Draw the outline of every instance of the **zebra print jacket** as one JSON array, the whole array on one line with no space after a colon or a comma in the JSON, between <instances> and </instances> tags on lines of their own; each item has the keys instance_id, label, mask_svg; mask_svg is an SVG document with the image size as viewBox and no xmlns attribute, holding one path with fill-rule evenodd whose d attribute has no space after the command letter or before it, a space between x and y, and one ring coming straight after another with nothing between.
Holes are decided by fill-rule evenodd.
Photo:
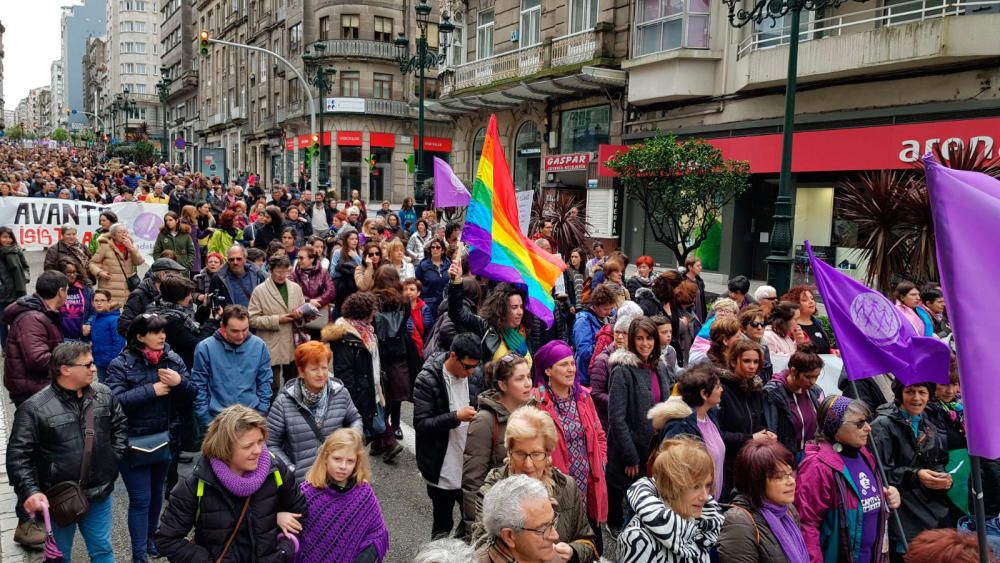
<instances>
[{"instance_id":1,"label":"zebra print jacket","mask_svg":"<svg viewBox=\"0 0 1000 563\"><path fill-rule=\"evenodd\" d=\"M704 507L701 517L692 519L680 517L660 498L652 478L641 478L630 487L627 493L628 503L635 515L618 538L619 563L710 563L709 551L717 543L724 517L721 507L715 499L710 499Z\"/></svg>"}]
</instances>

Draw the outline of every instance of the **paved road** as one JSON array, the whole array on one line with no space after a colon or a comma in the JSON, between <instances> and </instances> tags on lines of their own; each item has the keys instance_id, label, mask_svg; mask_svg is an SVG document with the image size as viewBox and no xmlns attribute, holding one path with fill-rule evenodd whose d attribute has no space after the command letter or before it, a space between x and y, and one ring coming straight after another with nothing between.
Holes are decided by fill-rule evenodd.
<instances>
[{"instance_id":1,"label":"paved road","mask_svg":"<svg viewBox=\"0 0 1000 563\"><path fill-rule=\"evenodd\" d=\"M390 548L387 561L397 563L410 562L421 544L429 540L431 524L430 502L426 495L425 486L416 468L412 425L412 410L407 402L403 409L405 450L390 466L379 459L373 461L374 489L381 503L383 513L390 532ZM40 552L25 550L13 543L13 530L16 525L14 510L14 496L7 478L5 463L5 452L14 410L4 389L0 394L4 409L0 409L0 558L5 563L38 562L42 560ZM114 523L112 534L116 561L124 562L130 560L130 543L126 524L128 499L124 485L120 478L113 493ZM42 270L42 254L32 251L28 256L32 273L35 278ZM88 561L82 538L77 534L72 561ZM182 465L181 470L185 475L191 471L192 465Z\"/></svg>"}]
</instances>

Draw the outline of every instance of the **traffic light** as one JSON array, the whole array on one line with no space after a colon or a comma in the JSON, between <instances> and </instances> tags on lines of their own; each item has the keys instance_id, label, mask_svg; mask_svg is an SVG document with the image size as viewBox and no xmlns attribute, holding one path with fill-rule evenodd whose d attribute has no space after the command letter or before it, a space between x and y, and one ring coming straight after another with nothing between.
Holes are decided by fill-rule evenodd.
<instances>
[{"instance_id":1,"label":"traffic light","mask_svg":"<svg viewBox=\"0 0 1000 563\"><path fill-rule=\"evenodd\" d=\"M206 30L201 30L199 34L199 52L202 57L208 57L210 53L209 46L209 32Z\"/></svg>"}]
</instances>

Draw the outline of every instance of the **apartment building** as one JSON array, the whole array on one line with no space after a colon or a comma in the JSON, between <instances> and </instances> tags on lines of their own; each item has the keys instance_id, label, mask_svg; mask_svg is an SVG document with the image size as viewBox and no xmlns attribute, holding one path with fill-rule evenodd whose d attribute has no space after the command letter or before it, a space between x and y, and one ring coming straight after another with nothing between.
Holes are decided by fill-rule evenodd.
<instances>
[{"instance_id":1,"label":"apartment building","mask_svg":"<svg viewBox=\"0 0 1000 563\"><path fill-rule=\"evenodd\" d=\"M194 3L181 0L160 0L161 30L160 39L162 51L161 64L166 70L170 82L167 94L168 154L171 162L194 165L197 161L196 132L199 128L198 76L197 41L197 23Z\"/></svg>"},{"instance_id":2,"label":"apartment building","mask_svg":"<svg viewBox=\"0 0 1000 563\"><path fill-rule=\"evenodd\" d=\"M160 144L162 128L161 106L156 87L160 79L160 17L155 0L106 0L107 21L106 34L107 42L108 94L106 99L116 131L114 135L122 141L133 141L144 133L154 145ZM133 103L133 107L128 111L122 110L116 101L119 95Z\"/></svg>"},{"instance_id":3,"label":"apartment building","mask_svg":"<svg viewBox=\"0 0 1000 563\"><path fill-rule=\"evenodd\" d=\"M53 102L52 90L50 86L45 86L36 91L32 91L30 95L33 101L32 113L35 126L34 131L40 135L46 135L51 132L54 127L52 110Z\"/></svg>"},{"instance_id":4,"label":"apartment building","mask_svg":"<svg viewBox=\"0 0 1000 563\"><path fill-rule=\"evenodd\" d=\"M103 36L106 32L106 0L84 0L76 5L63 7L60 21L61 43L61 61L63 80L62 93L57 96L60 107L78 111L64 114L65 123L71 130L78 130L85 126L89 121L83 110L93 112L93 109L85 109L83 74L83 59L86 53L88 39Z\"/></svg>"},{"instance_id":5,"label":"apartment building","mask_svg":"<svg viewBox=\"0 0 1000 563\"><path fill-rule=\"evenodd\" d=\"M61 60L55 60L50 65L50 89L52 97L48 119L51 124L52 128L66 128L68 125L68 118L64 101L65 88L64 79L63 65Z\"/></svg>"},{"instance_id":6,"label":"apartment building","mask_svg":"<svg viewBox=\"0 0 1000 563\"><path fill-rule=\"evenodd\" d=\"M96 126L96 130L103 134L111 135L111 128L110 99L113 95L108 85L107 43L104 37L89 37L86 42L84 55L82 61L82 93L81 106L85 117Z\"/></svg>"},{"instance_id":7,"label":"apartment building","mask_svg":"<svg viewBox=\"0 0 1000 563\"><path fill-rule=\"evenodd\" d=\"M598 179L596 157L601 146L621 143L627 73L619 68L628 55L632 3L622 0L470 0L465 4L457 3L452 19L457 28L441 78L441 96L430 104L432 111L449 116L454 122L454 169L469 185L474 180L490 114L496 114L500 137L517 190L543 190L547 202L561 198L582 204L598 238L617 241L616 206L621 205L611 179Z\"/></svg>"},{"instance_id":8,"label":"apartment building","mask_svg":"<svg viewBox=\"0 0 1000 563\"><path fill-rule=\"evenodd\" d=\"M794 248L798 256L806 239L832 263L860 279L866 267L853 250L857 245L857 227L839 216L837 200L838 185L867 170L908 169L933 146L965 146L995 157L1000 141L1000 39L994 31L1000 26L1000 1L956 1L946 5L920 0L888 0L877 3L850 2L821 12L803 12L799 37L797 115L793 157ZM723 213L719 255L708 257L715 271L764 279L781 158L781 134L791 17L740 28L730 27L726 4L691 0L678 4L662 0L636 5L629 58L621 66L629 72L628 104L622 144L635 144L659 132L706 138L729 158L750 160L753 187ZM641 229L622 243L629 255L656 248L659 262L672 263L672 258ZM622 219L629 225L641 225L642 215L633 205L625 207ZM800 271L792 282L807 281Z\"/></svg>"}]
</instances>

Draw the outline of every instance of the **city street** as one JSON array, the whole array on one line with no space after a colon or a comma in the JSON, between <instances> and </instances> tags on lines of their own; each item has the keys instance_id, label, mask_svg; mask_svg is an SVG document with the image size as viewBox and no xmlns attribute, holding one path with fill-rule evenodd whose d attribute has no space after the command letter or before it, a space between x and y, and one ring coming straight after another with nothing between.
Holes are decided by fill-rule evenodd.
<instances>
[{"instance_id":1,"label":"city street","mask_svg":"<svg viewBox=\"0 0 1000 563\"><path fill-rule=\"evenodd\" d=\"M423 482L416 468L412 424L412 409L410 403L404 403L403 410L405 451L390 466L379 459L373 461L374 489L381 503L383 514L390 533L390 548L386 561L399 563L410 561L422 543L428 541L430 534L430 505ZM16 525L14 510L14 496L7 477L5 462L7 441L14 414L13 406L7 397L7 391L2 390L3 408L0 412L0 536L0 561L7 563L42 562L41 552L24 550L13 542L13 530ZM130 557L128 531L126 527L128 499L124 485L120 478L113 493L115 526L111 533L117 561L128 561ZM42 271L43 252L28 252L27 256L34 278ZM87 561L86 552L81 536L77 534L73 556L73 561ZM181 465L181 474L188 474L194 465Z\"/></svg>"}]
</instances>

